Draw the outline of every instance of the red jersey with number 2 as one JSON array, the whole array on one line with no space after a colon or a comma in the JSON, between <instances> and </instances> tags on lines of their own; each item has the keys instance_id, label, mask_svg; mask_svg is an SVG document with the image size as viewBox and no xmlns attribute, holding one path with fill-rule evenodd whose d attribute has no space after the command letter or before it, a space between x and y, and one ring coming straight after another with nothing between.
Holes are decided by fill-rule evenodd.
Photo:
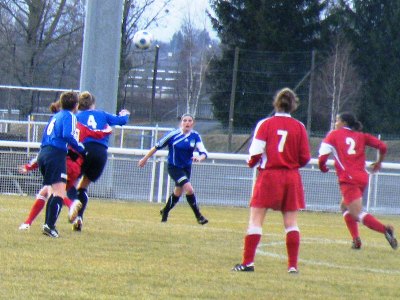
<instances>
[{"instance_id":1,"label":"red jersey with number 2","mask_svg":"<svg viewBox=\"0 0 400 300\"><path fill-rule=\"evenodd\" d=\"M370 134L352 130L346 127L330 131L321 144L319 151L320 156L332 153L334 157L335 167L339 182L362 185L366 185L368 182L368 174L365 167L366 159L365 150L367 145L368 146L381 150L387 149L385 143Z\"/></svg>"}]
</instances>

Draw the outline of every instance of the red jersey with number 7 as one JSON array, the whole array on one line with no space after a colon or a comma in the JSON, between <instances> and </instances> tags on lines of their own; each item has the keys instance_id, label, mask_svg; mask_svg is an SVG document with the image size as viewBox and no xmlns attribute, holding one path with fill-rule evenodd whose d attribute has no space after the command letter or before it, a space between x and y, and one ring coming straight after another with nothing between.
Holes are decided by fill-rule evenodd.
<instances>
[{"instance_id":1,"label":"red jersey with number 7","mask_svg":"<svg viewBox=\"0 0 400 300\"><path fill-rule=\"evenodd\" d=\"M367 146L379 149L381 153L385 153L387 148L386 144L377 138L370 134L352 130L346 126L332 131L323 139L319 151L319 156L333 154L334 158L334 163L339 182L344 183L359 184L364 185L368 183L368 174L365 167L366 159L365 151Z\"/></svg>"},{"instance_id":2,"label":"red jersey with number 7","mask_svg":"<svg viewBox=\"0 0 400 300\"><path fill-rule=\"evenodd\" d=\"M306 165L310 159L310 152L308 138L304 124L293 118L288 113L275 113L275 116L260 120L255 129L254 137L249 150L250 156L254 158L260 155L260 160L259 169L297 169Z\"/></svg>"}]
</instances>

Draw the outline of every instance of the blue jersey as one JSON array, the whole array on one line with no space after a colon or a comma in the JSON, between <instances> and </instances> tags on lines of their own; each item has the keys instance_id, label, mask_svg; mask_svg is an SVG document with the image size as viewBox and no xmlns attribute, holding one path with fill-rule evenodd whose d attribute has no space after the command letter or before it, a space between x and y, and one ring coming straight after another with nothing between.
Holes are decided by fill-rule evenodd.
<instances>
[{"instance_id":1,"label":"blue jersey","mask_svg":"<svg viewBox=\"0 0 400 300\"><path fill-rule=\"evenodd\" d=\"M155 148L158 150L163 148L168 145L169 152L168 153L168 164L173 165L177 167L184 168L191 166L192 162L193 152L197 149L200 154L205 154L207 157L207 151L204 145L198 132L194 131L193 130L186 134L183 133L181 129L177 129L167 134L161 139L156 143Z\"/></svg>"},{"instance_id":2,"label":"blue jersey","mask_svg":"<svg viewBox=\"0 0 400 300\"><path fill-rule=\"evenodd\" d=\"M129 115L121 116L114 115L100 110L84 110L86 111L81 111L77 114L77 118L79 122L93 130L101 130L105 128L107 124L111 126L118 125L122 126L126 124L129 119ZM97 139L90 137L85 138L82 142L84 143L91 142L95 142L103 145L108 148L109 139L109 135L108 135L100 139Z\"/></svg>"},{"instance_id":3,"label":"blue jersey","mask_svg":"<svg viewBox=\"0 0 400 300\"><path fill-rule=\"evenodd\" d=\"M50 146L67 151L69 145L79 152L83 152L84 148L82 144L78 142L75 137L76 127L77 120L75 115L70 111L65 110L61 110L51 118L44 131L42 140L41 147Z\"/></svg>"}]
</instances>

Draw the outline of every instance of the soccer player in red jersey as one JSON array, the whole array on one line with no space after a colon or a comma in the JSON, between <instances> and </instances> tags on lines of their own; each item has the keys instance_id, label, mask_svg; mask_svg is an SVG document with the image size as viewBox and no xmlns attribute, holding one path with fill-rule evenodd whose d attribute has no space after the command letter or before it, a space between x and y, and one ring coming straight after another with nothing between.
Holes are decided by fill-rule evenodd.
<instances>
[{"instance_id":1,"label":"soccer player in red jersey","mask_svg":"<svg viewBox=\"0 0 400 300\"><path fill-rule=\"evenodd\" d=\"M268 208L282 212L284 225L286 233L286 245L288 256L288 273L298 273L297 265L300 242L300 234L297 219L298 210L305 208L304 191L299 169L307 164L311 159L308 138L304 124L290 116L297 109L299 102L297 95L290 88L284 88L276 93L273 103L275 110L274 116L266 118L258 122L249 151L250 155L248 166L252 168L257 165L259 170L250 203L250 214L249 223L244 241L243 259L241 264L237 264L231 271L254 271L254 261L256 250L262 235L262 227Z\"/></svg>"},{"instance_id":2,"label":"soccer player in red jersey","mask_svg":"<svg viewBox=\"0 0 400 300\"><path fill-rule=\"evenodd\" d=\"M387 150L386 144L377 138L367 133L361 132L362 125L351 112L343 112L336 117L335 129L328 133L322 142L319 151L319 167L322 172L326 173L330 170L326 165L329 155L333 153L334 159L334 163L342 196L341 208L346 225L353 239L352 249L361 249L361 240L359 234L357 222L361 222L366 226L371 229L384 234L390 245L393 249L397 249L397 242L392 225L384 225L373 216L362 210L362 199L363 193L368 183L368 174L365 167L366 159L365 150L367 146L380 150L377 161L371 164L372 172L376 172L380 170L382 162Z\"/></svg>"}]
</instances>

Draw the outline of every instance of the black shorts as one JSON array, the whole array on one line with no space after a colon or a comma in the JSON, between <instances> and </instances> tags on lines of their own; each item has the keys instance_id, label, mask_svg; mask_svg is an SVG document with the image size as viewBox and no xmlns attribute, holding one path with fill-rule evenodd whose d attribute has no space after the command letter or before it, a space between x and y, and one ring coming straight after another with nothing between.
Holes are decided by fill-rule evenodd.
<instances>
[{"instance_id":1,"label":"black shorts","mask_svg":"<svg viewBox=\"0 0 400 300\"><path fill-rule=\"evenodd\" d=\"M66 155L67 155L66 151L55 147L49 146L45 146L40 150L38 158L38 163L40 171L43 176L43 185L51 185L57 183L62 182L66 183L67 179L66 162Z\"/></svg>"},{"instance_id":2,"label":"black shorts","mask_svg":"<svg viewBox=\"0 0 400 300\"><path fill-rule=\"evenodd\" d=\"M91 182L96 182L101 175L105 167L107 160L108 156L107 151L107 147L101 144L93 142L89 142L84 144L87 154L81 168L81 173L87 177Z\"/></svg>"},{"instance_id":3,"label":"black shorts","mask_svg":"<svg viewBox=\"0 0 400 300\"><path fill-rule=\"evenodd\" d=\"M184 168L177 167L173 165L168 164L168 173L171 178L175 181L175 186L181 187L188 182L190 182L191 170L191 166Z\"/></svg>"}]
</instances>

